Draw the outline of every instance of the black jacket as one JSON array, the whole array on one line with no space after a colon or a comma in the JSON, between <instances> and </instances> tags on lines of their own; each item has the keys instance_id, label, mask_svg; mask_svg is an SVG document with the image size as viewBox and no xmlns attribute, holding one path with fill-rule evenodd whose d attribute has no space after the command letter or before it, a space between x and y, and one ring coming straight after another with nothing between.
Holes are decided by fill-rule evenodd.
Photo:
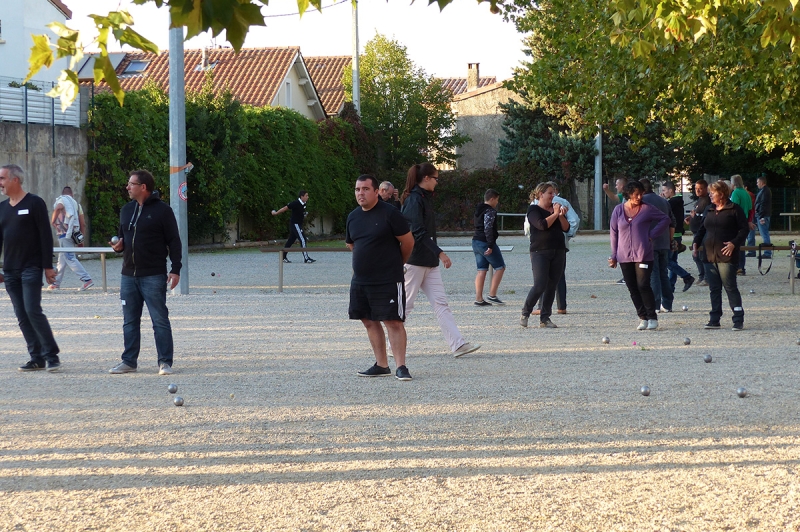
<instances>
[{"instance_id":1,"label":"black jacket","mask_svg":"<svg viewBox=\"0 0 800 532\"><path fill-rule=\"evenodd\" d=\"M690 218L689 225L693 234L696 235L702 225L703 226L705 209L710 205L710 200L708 196L704 196L697 199L695 207L695 216Z\"/></svg>"},{"instance_id":2,"label":"black jacket","mask_svg":"<svg viewBox=\"0 0 800 532\"><path fill-rule=\"evenodd\" d=\"M473 217L474 230L473 240L486 242L490 247L495 244L499 234L497 227L497 211L492 207L486 203L482 203L477 207Z\"/></svg>"},{"instance_id":3,"label":"black jacket","mask_svg":"<svg viewBox=\"0 0 800 532\"><path fill-rule=\"evenodd\" d=\"M434 267L439 266L439 254L443 252L436 242L436 235L435 214L433 208L433 193L416 185L403 203L401 211L408 222L415 242L411 255L407 263L415 266Z\"/></svg>"},{"instance_id":4,"label":"black jacket","mask_svg":"<svg viewBox=\"0 0 800 532\"><path fill-rule=\"evenodd\" d=\"M170 206L162 201L158 196L151 194L141 207L136 201L131 201L123 207L120 213L120 225L118 234L122 237L124 242L122 275L139 277L166 274L166 259L169 254L171 265L170 273L180 275L182 256L182 248L176 218Z\"/></svg>"},{"instance_id":5,"label":"black jacket","mask_svg":"<svg viewBox=\"0 0 800 532\"><path fill-rule=\"evenodd\" d=\"M770 217L772 208L772 198L770 188L765 186L759 190L756 197L755 207L756 219Z\"/></svg>"},{"instance_id":6,"label":"black jacket","mask_svg":"<svg viewBox=\"0 0 800 532\"><path fill-rule=\"evenodd\" d=\"M703 216L704 222L694 237L693 243L704 246L707 263L721 263L738 262L739 258L740 246L744 245L749 231L749 225L747 219L741 207L729 201L726 205L719 209L712 203L706 209ZM725 242L732 242L735 247L732 254L728 256L721 254Z\"/></svg>"}]
</instances>

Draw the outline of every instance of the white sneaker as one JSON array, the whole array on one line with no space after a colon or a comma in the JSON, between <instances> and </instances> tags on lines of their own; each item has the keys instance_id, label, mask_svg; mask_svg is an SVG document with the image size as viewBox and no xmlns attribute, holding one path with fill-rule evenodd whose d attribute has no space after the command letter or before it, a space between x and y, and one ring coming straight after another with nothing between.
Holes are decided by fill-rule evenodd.
<instances>
[{"instance_id":1,"label":"white sneaker","mask_svg":"<svg viewBox=\"0 0 800 532\"><path fill-rule=\"evenodd\" d=\"M465 343L453 353L453 357L459 357L466 354L471 353L478 350L482 346L478 345L474 345L470 343Z\"/></svg>"},{"instance_id":2,"label":"white sneaker","mask_svg":"<svg viewBox=\"0 0 800 532\"><path fill-rule=\"evenodd\" d=\"M658 328L658 320L648 320L646 329L649 330L654 330Z\"/></svg>"},{"instance_id":3,"label":"white sneaker","mask_svg":"<svg viewBox=\"0 0 800 532\"><path fill-rule=\"evenodd\" d=\"M165 363L161 363L159 371L159 375L172 375L173 373L173 369L172 371L171 366Z\"/></svg>"},{"instance_id":4,"label":"white sneaker","mask_svg":"<svg viewBox=\"0 0 800 532\"><path fill-rule=\"evenodd\" d=\"M669 313L673 311L671 310L666 309L662 304L660 308L661 309L659 309L661 313Z\"/></svg>"},{"instance_id":5,"label":"white sneaker","mask_svg":"<svg viewBox=\"0 0 800 532\"><path fill-rule=\"evenodd\" d=\"M638 325L637 330L645 330L648 326L648 320L641 320L640 324Z\"/></svg>"}]
</instances>

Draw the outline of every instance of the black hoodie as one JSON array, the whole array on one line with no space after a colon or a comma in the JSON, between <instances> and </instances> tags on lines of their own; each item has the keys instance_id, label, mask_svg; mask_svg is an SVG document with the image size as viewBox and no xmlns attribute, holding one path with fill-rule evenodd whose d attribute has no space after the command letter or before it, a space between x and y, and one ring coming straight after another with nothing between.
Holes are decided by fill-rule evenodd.
<instances>
[{"instance_id":1,"label":"black hoodie","mask_svg":"<svg viewBox=\"0 0 800 532\"><path fill-rule=\"evenodd\" d=\"M490 248L495 244L499 234L497 228L497 211L490 205L486 203L482 203L477 207L473 217L474 230L473 240L486 242Z\"/></svg>"},{"instance_id":2,"label":"black hoodie","mask_svg":"<svg viewBox=\"0 0 800 532\"><path fill-rule=\"evenodd\" d=\"M141 277L166 274L166 259L169 254L171 269L169 273L180 275L182 263L182 248L176 219L171 207L160 199L157 194L151 194L140 208L138 201L131 201L123 207L120 213L120 225L118 235L122 237L124 242L122 275Z\"/></svg>"},{"instance_id":3,"label":"black hoodie","mask_svg":"<svg viewBox=\"0 0 800 532\"><path fill-rule=\"evenodd\" d=\"M439 267L439 254L443 252L436 243L436 233L435 214L433 208L433 193L423 189L417 184L402 204L402 213L408 222L415 241L408 264L425 267Z\"/></svg>"},{"instance_id":4,"label":"black hoodie","mask_svg":"<svg viewBox=\"0 0 800 532\"><path fill-rule=\"evenodd\" d=\"M745 244L749 229L747 217L741 207L729 201L725 206L718 208L712 202L703 213L703 224L694 236L693 243L699 245L703 245L706 256L706 262L713 263L724 263L739 262L739 247ZM722 248L725 242L732 242L735 247L732 254L728 256L722 255Z\"/></svg>"}]
</instances>

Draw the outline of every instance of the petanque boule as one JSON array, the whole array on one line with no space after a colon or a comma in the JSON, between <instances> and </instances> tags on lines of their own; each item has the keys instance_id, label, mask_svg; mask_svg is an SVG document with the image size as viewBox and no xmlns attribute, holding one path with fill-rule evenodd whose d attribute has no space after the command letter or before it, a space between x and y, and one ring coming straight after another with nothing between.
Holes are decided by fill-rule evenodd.
<instances>
[{"instance_id":1,"label":"petanque boule","mask_svg":"<svg viewBox=\"0 0 800 532\"><path fill-rule=\"evenodd\" d=\"M743 398L747 396L747 390L743 387L741 387L736 390L737 395L741 398Z\"/></svg>"},{"instance_id":2,"label":"petanque boule","mask_svg":"<svg viewBox=\"0 0 800 532\"><path fill-rule=\"evenodd\" d=\"M712 356L709 354L705 354L707 355L704 355L703 359L705 363L711 363L712 361Z\"/></svg>"},{"instance_id":3,"label":"petanque boule","mask_svg":"<svg viewBox=\"0 0 800 532\"><path fill-rule=\"evenodd\" d=\"M749 293L751 294L755 294L755 290L754 289L750 289Z\"/></svg>"},{"instance_id":4,"label":"petanque boule","mask_svg":"<svg viewBox=\"0 0 800 532\"><path fill-rule=\"evenodd\" d=\"M110 241L111 241L112 244L117 244L119 241L120 240L118 236L117 237L116 235L112 237Z\"/></svg>"},{"instance_id":5,"label":"petanque boule","mask_svg":"<svg viewBox=\"0 0 800 532\"><path fill-rule=\"evenodd\" d=\"M691 343L691 339L689 337L685 337L683 340L684 345L690 345Z\"/></svg>"},{"instance_id":6,"label":"petanque boule","mask_svg":"<svg viewBox=\"0 0 800 532\"><path fill-rule=\"evenodd\" d=\"M605 344L609 344L610 342L610 338L606 336L604 336L601 340L602 343Z\"/></svg>"},{"instance_id":7,"label":"petanque boule","mask_svg":"<svg viewBox=\"0 0 800 532\"><path fill-rule=\"evenodd\" d=\"M689 309L690 308L686 305L683 305L682 307L682 311L688 311Z\"/></svg>"},{"instance_id":8,"label":"petanque boule","mask_svg":"<svg viewBox=\"0 0 800 532\"><path fill-rule=\"evenodd\" d=\"M643 396L649 396L650 394L650 390L649 386L645 386L647 385L641 387L640 391Z\"/></svg>"},{"instance_id":9,"label":"petanque boule","mask_svg":"<svg viewBox=\"0 0 800 532\"><path fill-rule=\"evenodd\" d=\"M173 402L175 405L176 406L183 406L184 402L184 400L182 397L178 396L176 396L175 398L174 396Z\"/></svg>"},{"instance_id":10,"label":"petanque boule","mask_svg":"<svg viewBox=\"0 0 800 532\"><path fill-rule=\"evenodd\" d=\"M214 277L216 275L215 272L211 272L211 276Z\"/></svg>"},{"instance_id":11,"label":"petanque boule","mask_svg":"<svg viewBox=\"0 0 800 532\"><path fill-rule=\"evenodd\" d=\"M175 394L178 390L178 386L175 384L169 384L168 387L168 392L171 394Z\"/></svg>"},{"instance_id":12,"label":"petanque boule","mask_svg":"<svg viewBox=\"0 0 800 532\"><path fill-rule=\"evenodd\" d=\"M800 339L797 339L796 342L797 345L800 345Z\"/></svg>"}]
</instances>

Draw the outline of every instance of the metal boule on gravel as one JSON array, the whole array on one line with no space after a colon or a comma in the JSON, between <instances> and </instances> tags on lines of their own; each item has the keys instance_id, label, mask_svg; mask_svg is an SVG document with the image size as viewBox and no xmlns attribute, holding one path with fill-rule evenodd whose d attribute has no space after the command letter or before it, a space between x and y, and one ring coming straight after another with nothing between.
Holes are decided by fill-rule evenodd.
<instances>
[{"instance_id":1,"label":"metal boule on gravel","mask_svg":"<svg viewBox=\"0 0 800 532\"><path fill-rule=\"evenodd\" d=\"M711 363L712 361L712 356L709 354L705 354L707 355L704 355L703 359L705 363Z\"/></svg>"},{"instance_id":2,"label":"metal boule on gravel","mask_svg":"<svg viewBox=\"0 0 800 532\"><path fill-rule=\"evenodd\" d=\"M682 308L683 311L688 311L689 309L690 308L686 305L683 305Z\"/></svg>"},{"instance_id":3,"label":"metal boule on gravel","mask_svg":"<svg viewBox=\"0 0 800 532\"><path fill-rule=\"evenodd\" d=\"M741 387L736 390L737 395L741 398L742 398L746 397L748 393L746 389L743 387Z\"/></svg>"},{"instance_id":4,"label":"metal boule on gravel","mask_svg":"<svg viewBox=\"0 0 800 532\"><path fill-rule=\"evenodd\" d=\"M184 400L182 397L178 396L176 396L175 398L174 396L173 402L175 405L176 406L183 406L184 402Z\"/></svg>"},{"instance_id":5,"label":"metal boule on gravel","mask_svg":"<svg viewBox=\"0 0 800 532\"><path fill-rule=\"evenodd\" d=\"M754 289L750 289L749 293L751 294L755 294L755 290Z\"/></svg>"},{"instance_id":6,"label":"metal boule on gravel","mask_svg":"<svg viewBox=\"0 0 800 532\"><path fill-rule=\"evenodd\" d=\"M796 342L797 345L800 345L800 339L797 339Z\"/></svg>"},{"instance_id":7,"label":"metal boule on gravel","mask_svg":"<svg viewBox=\"0 0 800 532\"><path fill-rule=\"evenodd\" d=\"M172 394L175 394L178 390L178 386L175 384L169 384L168 387L168 392Z\"/></svg>"},{"instance_id":8,"label":"metal boule on gravel","mask_svg":"<svg viewBox=\"0 0 800 532\"><path fill-rule=\"evenodd\" d=\"M691 339L689 337L685 337L683 340L684 345L690 345L691 343Z\"/></svg>"},{"instance_id":9,"label":"metal boule on gravel","mask_svg":"<svg viewBox=\"0 0 800 532\"><path fill-rule=\"evenodd\" d=\"M215 272L211 272L211 276L214 277L216 275Z\"/></svg>"},{"instance_id":10,"label":"metal boule on gravel","mask_svg":"<svg viewBox=\"0 0 800 532\"><path fill-rule=\"evenodd\" d=\"M650 394L650 390L649 386L645 386L647 385L641 387L640 391L643 396L649 396Z\"/></svg>"},{"instance_id":11,"label":"metal boule on gravel","mask_svg":"<svg viewBox=\"0 0 800 532\"><path fill-rule=\"evenodd\" d=\"M610 342L610 338L606 336L604 336L603 338L602 336L601 342L604 344L609 344Z\"/></svg>"}]
</instances>

